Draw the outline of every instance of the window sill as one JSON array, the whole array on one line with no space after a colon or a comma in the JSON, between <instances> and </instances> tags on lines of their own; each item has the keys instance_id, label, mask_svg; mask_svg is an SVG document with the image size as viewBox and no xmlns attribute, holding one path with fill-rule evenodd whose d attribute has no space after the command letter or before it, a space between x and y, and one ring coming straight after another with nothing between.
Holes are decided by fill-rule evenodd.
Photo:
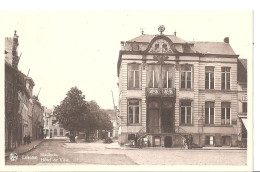
<instances>
[{"instance_id":1,"label":"window sill","mask_svg":"<svg viewBox=\"0 0 260 172\"><path fill-rule=\"evenodd\" d=\"M216 89L206 89L205 87L205 91L216 91Z\"/></svg>"},{"instance_id":2,"label":"window sill","mask_svg":"<svg viewBox=\"0 0 260 172\"><path fill-rule=\"evenodd\" d=\"M181 124L179 125L184 127L185 126L189 126L193 127L195 125L193 124Z\"/></svg>"},{"instance_id":3,"label":"window sill","mask_svg":"<svg viewBox=\"0 0 260 172\"><path fill-rule=\"evenodd\" d=\"M137 88L133 89L127 88L127 90L142 90L142 88Z\"/></svg>"},{"instance_id":4,"label":"window sill","mask_svg":"<svg viewBox=\"0 0 260 172\"><path fill-rule=\"evenodd\" d=\"M142 126L142 124L129 124L128 122L127 126Z\"/></svg>"},{"instance_id":5,"label":"window sill","mask_svg":"<svg viewBox=\"0 0 260 172\"><path fill-rule=\"evenodd\" d=\"M212 124L204 124L203 128L204 127L234 127L231 125L224 125L218 124L220 125Z\"/></svg>"},{"instance_id":6,"label":"window sill","mask_svg":"<svg viewBox=\"0 0 260 172\"><path fill-rule=\"evenodd\" d=\"M194 91L194 89L192 88L180 88L180 91Z\"/></svg>"},{"instance_id":7,"label":"window sill","mask_svg":"<svg viewBox=\"0 0 260 172\"><path fill-rule=\"evenodd\" d=\"M227 92L231 92L233 90L229 89L221 89L221 91Z\"/></svg>"},{"instance_id":8,"label":"window sill","mask_svg":"<svg viewBox=\"0 0 260 172\"><path fill-rule=\"evenodd\" d=\"M215 127L217 125L213 124L204 124L204 127Z\"/></svg>"},{"instance_id":9,"label":"window sill","mask_svg":"<svg viewBox=\"0 0 260 172\"><path fill-rule=\"evenodd\" d=\"M224 125L224 124L219 125L222 127L233 127L233 125L227 124Z\"/></svg>"}]
</instances>

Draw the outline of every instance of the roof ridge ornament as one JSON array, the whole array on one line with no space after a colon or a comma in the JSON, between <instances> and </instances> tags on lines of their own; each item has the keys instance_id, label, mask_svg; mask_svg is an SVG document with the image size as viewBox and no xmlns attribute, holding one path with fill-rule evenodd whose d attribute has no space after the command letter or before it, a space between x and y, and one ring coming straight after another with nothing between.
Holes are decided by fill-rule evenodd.
<instances>
[{"instance_id":1,"label":"roof ridge ornament","mask_svg":"<svg viewBox=\"0 0 260 172\"><path fill-rule=\"evenodd\" d=\"M160 32L161 36L162 34L165 30L165 26L164 25L160 25L158 28L158 31Z\"/></svg>"}]
</instances>

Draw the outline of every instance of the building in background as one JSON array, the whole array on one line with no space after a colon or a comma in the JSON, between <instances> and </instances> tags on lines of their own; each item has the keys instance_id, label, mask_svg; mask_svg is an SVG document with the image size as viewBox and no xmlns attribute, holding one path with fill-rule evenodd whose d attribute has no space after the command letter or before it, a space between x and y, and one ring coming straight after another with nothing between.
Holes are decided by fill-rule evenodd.
<instances>
[{"instance_id":1,"label":"building in background","mask_svg":"<svg viewBox=\"0 0 260 172\"><path fill-rule=\"evenodd\" d=\"M32 128L32 139L34 140L38 139L42 139L44 138L44 134L43 130L44 126L44 117L43 119L44 113L44 108L39 101L37 96L33 96L32 101L33 99L33 106L32 119L33 123Z\"/></svg>"},{"instance_id":2,"label":"building in background","mask_svg":"<svg viewBox=\"0 0 260 172\"><path fill-rule=\"evenodd\" d=\"M118 123L116 119L116 115L114 110L110 109L112 110L108 109L110 110L104 110L109 116L111 120L110 120L113 126L113 128L112 132L108 132L108 136L114 138L114 139L118 139Z\"/></svg>"},{"instance_id":3,"label":"building in background","mask_svg":"<svg viewBox=\"0 0 260 172\"><path fill-rule=\"evenodd\" d=\"M188 42L176 36L176 32L172 35L163 35L164 25L158 28L160 34L156 35L148 35L144 34L128 41L122 42L118 60L119 94L119 116L120 120L119 135L119 140L122 145L135 137L144 138L149 146L176 147L183 146L183 138L190 134L193 136L193 142L200 146L238 146L239 132L238 99L238 79L237 70L238 56L233 50L229 42L229 38L225 37L223 42Z\"/></svg>"},{"instance_id":4,"label":"building in background","mask_svg":"<svg viewBox=\"0 0 260 172\"><path fill-rule=\"evenodd\" d=\"M34 105L33 96L33 88L35 84L33 79L24 74L18 69L18 64L21 56L22 55L18 56L18 44L19 46L18 36L15 31L13 38L5 38L5 150L10 150L16 148L21 145L24 144L23 140L24 136L30 135L33 139L33 126L35 121L33 121L33 109Z\"/></svg>"},{"instance_id":5,"label":"building in background","mask_svg":"<svg viewBox=\"0 0 260 172\"><path fill-rule=\"evenodd\" d=\"M69 132L65 130L65 129L61 127L56 118L55 116L54 118L53 111L55 109L49 109L45 108L44 113L44 137L47 138L64 138L67 132L68 134Z\"/></svg>"},{"instance_id":6,"label":"building in background","mask_svg":"<svg viewBox=\"0 0 260 172\"><path fill-rule=\"evenodd\" d=\"M8 38L10 37L5 38L5 148L6 150L13 149L17 147L22 144L23 132L23 118L21 112L21 110L19 114L18 112L20 108L20 101L18 96L18 92L24 92L25 94L25 86L23 82L23 77L21 73L18 69L19 58L18 53L18 49L17 49L19 45L18 36L15 31L14 37L12 38Z\"/></svg>"},{"instance_id":7,"label":"building in background","mask_svg":"<svg viewBox=\"0 0 260 172\"><path fill-rule=\"evenodd\" d=\"M28 136L32 137L33 133L32 132L32 123L33 125L32 118L32 110L33 104L32 97L32 93L34 85L32 78L28 77L21 73L19 78L22 79L21 83L25 83L25 87L24 90L22 90L18 91L18 99L20 103L19 107L18 114L21 114L22 118L22 136Z\"/></svg>"},{"instance_id":8,"label":"building in background","mask_svg":"<svg viewBox=\"0 0 260 172\"><path fill-rule=\"evenodd\" d=\"M239 116L238 123L238 140L241 147L247 147L247 111L248 107L247 102L247 59L238 59L237 68L238 75L237 79L238 85L238 118Z\"/></svg>"}]
</instances>

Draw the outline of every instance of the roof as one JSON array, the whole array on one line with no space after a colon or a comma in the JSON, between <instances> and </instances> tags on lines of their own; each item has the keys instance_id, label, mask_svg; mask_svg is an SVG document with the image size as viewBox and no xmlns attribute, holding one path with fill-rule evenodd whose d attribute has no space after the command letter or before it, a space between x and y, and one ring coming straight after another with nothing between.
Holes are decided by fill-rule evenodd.
<instances>
[{"instance_id":1,"label":"roof","mask_svg":"<svg viewBox=\"0 0 260 172\"><path fill-rule=\"evenodd\" d=\"M52 113L53 111L53 109L45 109L45 113Z\"/></svg>"},{"instance_id":2,"label":"roof","mask_svg":"<svg viewBox=\"0 0 260 172\"><path fill-rule=\"evenodd\" d=\"M153 38L159 35L150 35L145 34L141 35L135 38L125 42L139 42L146 43L150 43ZM187 42L182 39L176 36L172 35L163 35L169 38L174 43L185 43Z\"/></svg>"},{"instance_id":3,"label":"roof","mask_svg":"<svg viewBox=\"0 0 260 172\"><path fill-rule=\"evenodd\" d=\"M240 83L247 83L247 59L238 59L237 66L237 81Z\"/></svg>"},{"instance_id":4,"label":"roof","mask_svg":"<svg viewBox=\"0 0 260 172\"><path fill-rule=\"evenodd\" d=\"M197 52L204 54L219 54L232 55L236 55L231 46L230 45L230 44L223 42L194 42L194 47Z\"/></svg>"},{"instance_id":5,"label":"roof","mask_svg":"<svg viewBox=\"0 0 260 172\"><path fill-rule=\"evenodd\" d=\"M247 59L238 59L245 69L247 70Z\"/></svg>"},{"instance_id":6,"label":"roof","mask_svg":"<svg viewBox=\"0 0 260 172\"><path fill-rule=\"evenodd\" d=\"M229 43L221 42L191 42L194 43L194 48L196 51L196 52L204 54L219 54L232 55L236 55ZM153 40L152 39L159 35L148 35L144 34L125 42L134 42L145 43L149 43ZM172 35L163 35L169 38L173 43L187 43L186 41L176 36Z\"/></svg>"},{"instance_id":7,"label":"roof","mask_svg":"<svg viewBox=\"0 0 260 172\"><path fill-rule=\"evenodd\" d=\"M119 54L117 66L117 74L119 77L121 63L123 54L136 54L147 53L148 48L152 46L153 41L157 38L168 39L172 42L174 46L173 46L177 51L179 55L185 54L196 55L211 55L223 57L238 57L233 50L230 44L228 43L229 41L228 37L224 38L224 42L187 42L184 40L174 35L150 35L144 34L130 40L126 41L126 43L131 43L128 45L129 44L124 45L122 44L124 47L119 52ZM136 42L138 44L142 44L143 49L139 50L135 50L134 51L133 46L131 50L132 42ZM126 46L130 46L130 48L128 47Z\"/></svg>"}]
</instances>

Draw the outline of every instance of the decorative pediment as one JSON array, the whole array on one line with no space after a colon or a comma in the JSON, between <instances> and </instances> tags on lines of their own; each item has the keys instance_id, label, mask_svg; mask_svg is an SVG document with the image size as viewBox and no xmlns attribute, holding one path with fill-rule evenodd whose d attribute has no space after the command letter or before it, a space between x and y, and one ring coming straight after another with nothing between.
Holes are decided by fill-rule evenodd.
<instances>
[{"instance_id":1,"label":"decorative pediment","mask_svg":"<svg viewBox=\"0 0 260 172\"><path fill-rule=\"evenodd\" d=\"M158 40L154 41L149 51L151 53L173 53L173 52L170 46L169 42L164 39L156 39Z\"/></svg>"},{"instance_id":2,"label":"decorative pediment","mask_svg":"<svg viewBox=\"0 0 260 172\"><path fill-rule=\"evenodd\" d=\"M164 61L168 59L169 57L166 55L154 55L153 58L158 61L158 64L164 64Z\"/></svg>"}]
</instances>

